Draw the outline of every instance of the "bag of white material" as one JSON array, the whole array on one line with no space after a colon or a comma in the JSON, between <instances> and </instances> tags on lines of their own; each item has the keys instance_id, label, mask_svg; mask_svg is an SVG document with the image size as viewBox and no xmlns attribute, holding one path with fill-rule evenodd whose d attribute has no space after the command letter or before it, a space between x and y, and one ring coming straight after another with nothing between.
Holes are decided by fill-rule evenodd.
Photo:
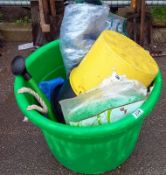
<instances>
[{"instance_id":1,"label":"bag of white material","mask_svg":"<svg viewBox=\"0 0 166 175\"><path fill-rule=\"evenodd\" d=\"M113 123L127 116L127 115L132 113L138 109L145 101L145 99L143 100L129 104L112 109L109 109L97 115L87 119L76 122L69 122L69 125L76 126L95 126L107 123Z\"/></svg>"},{"instance_id":2,"label":"bag of white material","mask_svg":"<svg viewBox=\"0 0 166 175\"><path fill-rule=\"evenodd\" d=\"M60 101L61 106L62 110L66 123L80 122L80 121L91 118L108 110L112 109L129 104L140 101L145 99L147 94L147 90L145 86L135 80L130 80L125 77L127 76L118 76L115 72L112 76L105 80L96 88L90 91L73 98Z\"/></svg>"},{"instance_id":3,"label":"bag of white material","mask_svg":"<svg viewBox=\"0 0 166 175\"><path fill-rule=\"evenodd\" d=\"M67 75L69 75L69 74L73 67L77 66L89 50L92 45L100 34L106 27L107 25L106 20L108 16L109 12L109 7L104 5L98 5L88 4L84 3L86 4L72 4L68 5L65 9L64 17L62 23L60 31L60 47L65 66Z\"/></svg>"}]
</instances>

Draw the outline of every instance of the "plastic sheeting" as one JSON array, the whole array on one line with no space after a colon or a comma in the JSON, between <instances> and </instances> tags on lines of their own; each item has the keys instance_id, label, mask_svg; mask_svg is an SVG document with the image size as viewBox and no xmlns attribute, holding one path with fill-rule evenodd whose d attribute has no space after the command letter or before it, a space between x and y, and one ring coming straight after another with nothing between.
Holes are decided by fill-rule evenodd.
<instances>
[{"instance_id":1,"label":"plastic sheeting","mask_svg":"<svg viewBox=\"0 0 166 175\"><path fill-rule=\"evenodd\" d=\"M92 45L97 38L100 34L106 27L107 25L106 20L108 16L109 12L109 8L108 7L104 5L80 4L71 4L66 7L64 16L61 27L60 36L60 45L63 58L66 69L67 74L69 74L72 68L76 66L80 63L81 60L89 50Z\"/></svg>"},{"instance_id":2,"label":"plastic sheeting","mask_svg":"<svg viewBox=\"0 0 166 175\"><path fill-rule=\"evenodd\" d=\"M145 86L135 80L130 80L125 77L127 76L119 76L115 73L113 73L113 75L109 78L105 80L96 88L92 90L73 98L60 101L61 106L64 116L65 119L67 123L74 122L79 122L86 119L93 117L109 109L117 108L118 107L145 99L147 94L147 90Z\"/></svg>"},{"instance_id":3,"label":"plastic sheeting","mask_svg":"<svg viewBox=\"0 0 166 175\"><path fill-rule=\"evenodd\" d=\"M126 18L122 17L112 13L110 13L106 21L107 22L107 26L106 29L114 31L116 31L122 34L127 35L126 29L126 25L127 21Z\"/></svg>"}]
</instances>

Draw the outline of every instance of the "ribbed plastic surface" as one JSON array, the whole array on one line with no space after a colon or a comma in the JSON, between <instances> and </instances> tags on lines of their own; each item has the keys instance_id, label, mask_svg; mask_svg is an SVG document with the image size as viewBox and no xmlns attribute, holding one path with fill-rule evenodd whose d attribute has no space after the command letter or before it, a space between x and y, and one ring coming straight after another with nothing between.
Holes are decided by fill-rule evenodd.
<instances>
[{"instance_id":1,"label":"ribbed plastic surface","mask_svg":"<svg viewBox=\"0 0 166 175\"><path fill-rule=\"evenodd\" d=\"M105 172L114 169L125 161L131 154L134 148L138 138L142 124L141 122L135 126L131 127L127 132L123 132L117 135L112 135L110 132L110 135L106 137L104 135L96 140L91 137L86 136L86 138L82 139L72 137L67 139L63 139L59 137L51 135L47 132L43 132L46 140L52 153L57 159L61 163L66 167L76 172L90 174L96 174Z\"/></svg>"}]
</instances>

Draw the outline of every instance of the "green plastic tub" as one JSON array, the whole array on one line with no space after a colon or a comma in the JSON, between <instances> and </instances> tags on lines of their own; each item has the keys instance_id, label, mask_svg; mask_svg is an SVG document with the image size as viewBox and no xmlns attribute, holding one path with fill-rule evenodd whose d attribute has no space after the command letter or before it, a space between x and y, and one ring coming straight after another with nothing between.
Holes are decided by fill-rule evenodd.
<instances>
[{"instance_id":1,"label":"green plastic tub","mask_svg":"<svg viewBox=\"0 0 166 175\"><path fill-rule=\"evenodd\" d=\"M24 86L30 86L23 78L19 76L15 78L14 89L15 95L19 108L28 119L35 125L41 129L45 139L52 153L60 163L69 169L79 173L94 174L106 172L114 169L126 161L133 151L137 142L138 138L144 119L150 114L159 98L161 90L162 82L161 74L160 71L155 81L153 90L151 94L144 104L137 110L120 121L114 123L91 127L77 127L61 124L50 120L34 110L30 111L26 110L27 106L33 104L34 100L30 95L17 93L18 89ZM59 48L59 41L57 40L42 47L27 58L26 65L29 72L37 82L44 80L48 80L60 76L65 78L65 72L61 54Z\"/></svg>"}]
</instances>

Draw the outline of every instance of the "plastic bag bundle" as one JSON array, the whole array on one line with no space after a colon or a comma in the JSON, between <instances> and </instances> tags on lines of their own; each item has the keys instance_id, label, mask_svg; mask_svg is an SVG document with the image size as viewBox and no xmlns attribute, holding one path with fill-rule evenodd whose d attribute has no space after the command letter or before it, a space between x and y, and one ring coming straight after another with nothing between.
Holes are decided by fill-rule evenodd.
<instances>
[{"instance_id":1,"label":"plastic bag bundle","mask_svg":"<svg viewBox=\"0 0 166 175\"><path fill-rule=\"evenodd\" d=\"M61 106L66 123L79 122L86 119L90 118L102 113L102 112L128 104L142 100L144 100L147 94L147 90L145 86L135 80L130 80L125 77L127 76L118 76L117 74L113 73L113 75L109 78L103 81L98 87L78 96L73 98L60 101Z\"/></svg>"},{"instance_id":2,"label":"plastic bag bundle","mask_svg":"<svg viewBox=\"0 0 166 175\"><path fill-rule=\"evenodd\" d=\"M81 60L86 54L87 53L94 42L100 34L106 27L107 25L106 20L108 16L109 12L109 8L107 6L103 5L96 5L88 4L84 3L86 4L71 4L66 7L64 16L61 27L60 36L60 47L64 62L66 69L67 74L69 74L72 68L79 64Z\"/></svg>"}]
</instances>

